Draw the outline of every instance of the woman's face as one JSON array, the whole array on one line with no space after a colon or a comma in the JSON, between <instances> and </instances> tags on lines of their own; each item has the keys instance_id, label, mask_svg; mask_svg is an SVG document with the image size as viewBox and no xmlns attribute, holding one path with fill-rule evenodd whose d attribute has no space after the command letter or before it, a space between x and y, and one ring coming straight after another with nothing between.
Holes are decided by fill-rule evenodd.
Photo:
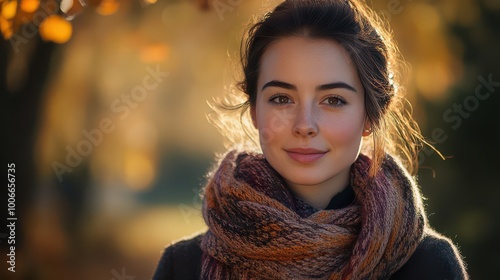
<instances>
[{"instance_id":1,"label":"woman's face","mask_svg":"<svg viewBox=\"0 0 500 280\"><path fill-rule=\"evenodd\" d=\"M258 81L256 104L251 109L254 125L258 129L262 151L268 161L284 178L290 186L344 185L348 183L350 166L358 156L364 129L369 127L365 121L364 90L357 73L356 68L345 49L336 42L331 40L296 37L288 37L279 40L270 45L263 55Z\"/></svg>"}]
</instances>

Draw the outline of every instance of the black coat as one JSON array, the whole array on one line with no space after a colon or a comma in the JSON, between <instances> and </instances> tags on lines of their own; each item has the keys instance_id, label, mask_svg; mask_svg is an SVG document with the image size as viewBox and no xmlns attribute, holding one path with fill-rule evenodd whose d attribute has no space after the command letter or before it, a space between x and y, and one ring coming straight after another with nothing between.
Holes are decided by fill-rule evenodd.
<instances>
[{"instance_id":1,"label":"black coat","mask_svg":"<svg viewBox=\"0 0 500 280\"><path fill-rule=\"evenodd\" d=\"M418 246L415 252L405 265L390 278L392 280L409 280L413 279L417 280L456 280L467 279L461 260L454 247L448 240L435 235L427 235ZM166 248L160 260L153 278L155 280L198 280L201 269L201 260L202 252L199 245L202 234L188 240L184 240Z\"/></svg>"}]
</instances>

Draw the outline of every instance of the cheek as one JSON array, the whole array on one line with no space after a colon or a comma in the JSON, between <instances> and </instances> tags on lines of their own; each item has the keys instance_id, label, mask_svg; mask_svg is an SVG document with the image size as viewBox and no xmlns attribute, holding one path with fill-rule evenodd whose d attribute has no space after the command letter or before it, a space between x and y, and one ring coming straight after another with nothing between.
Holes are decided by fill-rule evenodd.
<instances>
[{"instance_id":1,"label":"cheek","mask_svg":"<svg viewBox=\"0 0 500 280\"><path fill-rule=\"evenodd\" d=\"M259 139L262 149L266 146L276 138L271 119L272 113L268 110L266 110L258 107L256 111L256 118L258 126Z\"/></svg>"},{"instance_id":2,"label":"cheek","mask_svg":"<svg viewBox=\"0 0 500 280\"><path fill-rule=\"evenodd\" d=\"M323 130L323 134L328 142L334 146L359 146L362 136L363 119L357 118L351 118L347 117L345 118L337 119L328 121L327 119L322 126Z\"/></svg>"},{"instance_id":3,"label":"cheek","mask_svg":"<svg viewBox=\"0 0 500 280\"><path fill-rule=\"evenodd\" d=\"M290 127L292 120L293 114L287 110L271 110L270 108L263 106L265 108L258 108L256 112L256 116L261 145L263 144L275 142L284 137L283 135L290 131Z\"/></svg>"}]
</instances>

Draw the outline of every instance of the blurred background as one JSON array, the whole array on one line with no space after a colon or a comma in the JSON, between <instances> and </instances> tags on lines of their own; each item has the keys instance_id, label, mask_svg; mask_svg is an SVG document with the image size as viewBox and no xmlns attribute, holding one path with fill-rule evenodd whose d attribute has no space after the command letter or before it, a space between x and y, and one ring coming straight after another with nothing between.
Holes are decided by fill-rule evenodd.
<instances>
[{"instance_id":1,"label":"blurred background","mask_svg":"<svg viewBox=\"0 0 500 280\"><path fill-rule=\"evenodd\" d=\"M215 153L224 151L224 139L206 119L210 109L207 102L228 92L237 77L237 57L240 40L244 30L253 17L275 6L277 1L197 0L0 0L0 99L2 127L1 148L3 166L15 162L16 176L16 273L8 272L7 253L8 228L0 226L0 279L150 279L164 247L178 239L204 230L199 192L205 182L204 175L213 162ZM404 58L412 67L412 74L407 79L408 95L424 134L447 158L444 162L430 148L421 152L419 178L431 225L455 242L464 256L472 279L498 279L500 216L499 150L500 119L497 114L500 103L500 0L373 0L368 3L390 22ZM7 186L2 186L2 226L7 210Z\"/></svg>"}]
</instances>

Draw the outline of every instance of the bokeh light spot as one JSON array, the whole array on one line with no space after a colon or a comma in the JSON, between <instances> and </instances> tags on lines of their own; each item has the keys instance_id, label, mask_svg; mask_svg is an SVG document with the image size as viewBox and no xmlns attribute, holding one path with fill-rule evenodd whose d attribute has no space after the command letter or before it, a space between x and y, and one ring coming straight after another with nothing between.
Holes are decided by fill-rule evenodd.
<instances>
[{"instance_id":1,"label":"bokeh light spot","mask_svg":"<svg viewBox=\"0 0 500 280\"><path fill-rule=\"evenodd\" d=\"M40 34L42 38L46 41L52 41L58 43L64 43L68 41L71 37L72 33L72 26L70 22L61 17L57 15L49 15L40 25Z\"/></svg>"}]
</instances>

